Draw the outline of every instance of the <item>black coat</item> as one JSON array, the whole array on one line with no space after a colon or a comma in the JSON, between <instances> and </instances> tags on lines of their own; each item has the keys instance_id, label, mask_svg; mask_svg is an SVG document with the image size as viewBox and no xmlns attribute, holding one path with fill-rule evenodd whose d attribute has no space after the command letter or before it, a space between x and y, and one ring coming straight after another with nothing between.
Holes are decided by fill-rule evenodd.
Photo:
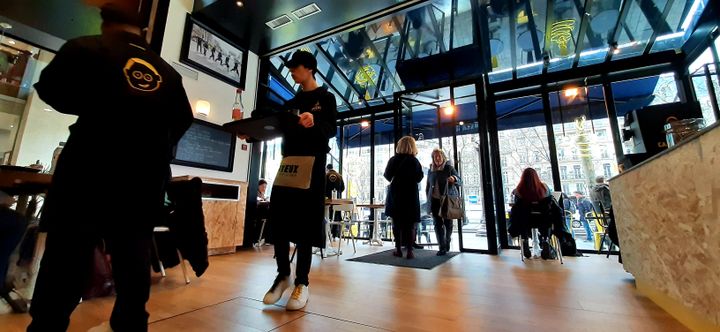
<instances>
[{"instance_id":1,"label":"black coat","mask_svg":"<svg viewBox=\"0 0 720 332\"><path fill-rule=\"evenodd\" d=\"M448 178L453 175L457 180L455 184L447 188L447 195L453 197L459 197L460 194L458 188L462 183L457 171L449 162L447 162L442 170L435 171L431 168L428 174L426 189L427 199L431 202L432 194L437 179L438 189L441 195L445 194ZM427 213L432 215L431 208L431 204L427 204Z\"/></svg>"},{"instance_id":2,"label":"black coat","mask_svg":"<svg viewBox=\"0 0 720 332\"><path fill-rule=\"evenodd\" d=\"M77 115L78 119L70 128L70 135L59 158L42 214L42 225L44 229L97 226L98 216L103 215L103 225L113 220L118 230L129 229L135 226L151 227L152 220L162 217L165 186L169 178L172 149L192 123L193 115L179 74L167 63L151 50L142 37L123 32L70 40L62 47L53 60L43 71L35 88L40 98L60 113ZM137 218L140 210L144 218Z\"/></svg>"},{"instance_id":3,"label":"black coat","mask_svg":"<svg viewBox=\"0 0 720 332\"><path fill-rule=\"evenodd\" d=\"M420 209L418 183L423 179L424 173L419 162L414 156L405 154L399 154L390 158L385 169L384 176L390 182L392 197L387 198L392 200L393 208L392 218L394 223L413 223L420 222Z\"/></svg>"},{"instance_id":4,"label":"black coat","mask_svg":"<svg viewBox=\"0 0 720 332\"><path fill-rule=\"evenodd\" d=\"M511 209L508 231L511 237L517 237L521 235L529 235L532 228L537 228L542 235L549 236L551 229L558 238L566 238L570 233L566 226L561 208L552 196L548 196L537 202L527 202L516 196L516 200ZM541 215L535 215L530 212L539 212Z\"/></svg>"},{"instance_id":5,"label":"black coat","mask_svg":"<svg viewBox=\"0 0 720 332\"><path fill-rule=\"evenodd\" d=\"M328 143L330 138L336 135L337 127L336 123L337 111L334 95L322 87L309 92L300 92L292 99L287 102L285 106L288 110L297 109L302 113L311 112L314 118L314 127L305 128L296 123L285 124L283 131L282 156L315 156L315 161L313 167L310 188L306 190L279 186L273 186L272 190L270 210L273 227L273 237L275 241L290 241L296 243L311 244L312 246L324 248L326 236L323 223L325 212L324 202L325 198L325 179L326 155L330 150Z\"/></svg>"}]
</instances>

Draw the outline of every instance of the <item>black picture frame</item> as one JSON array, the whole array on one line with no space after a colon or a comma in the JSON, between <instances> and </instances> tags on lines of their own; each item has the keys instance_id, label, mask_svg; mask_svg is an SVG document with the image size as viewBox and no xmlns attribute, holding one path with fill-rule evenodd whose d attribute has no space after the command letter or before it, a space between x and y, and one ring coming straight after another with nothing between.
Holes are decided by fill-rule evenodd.
<instances>
[{"instance_id":1,"label":"black picture frame","mask_svg":"<svg viewBox=\"0 0 720 332\"><path fill-rule=\"evenodd\" d=\"M197 20L187 13L181 49L180 62L200 71L215 78L238 88L244 89L246 77L248 53L247 50L232 42ZM199 46L198 41L203 41Z\"/></svg>"},{"instance_id":2,"label":"black picture frame","mask_svg":"<svg viewBox=\"0 0 720 332\"><path fill-rule=\"evenodd\" d=\"M178 144L178 145L173 148L173 158L170 162L173 164L198 168L221 171L228 172L232 172L234 167L235 154L236 150L236 142L237 140L235 135L226 131L222 126L210 122L195 118L191 127L185 134ZM219 135L221 131L223 135L227 135L227 139L229 144L228 151L228 159L227 163L222 165L200 162L188 159L183 159L182 154L178 155L178 150L183 148L183 140L188 133L193 129L192 126L198 126L216 130ZM209 150L205 149L206 153Z\"/></svg>"}]
</instances>

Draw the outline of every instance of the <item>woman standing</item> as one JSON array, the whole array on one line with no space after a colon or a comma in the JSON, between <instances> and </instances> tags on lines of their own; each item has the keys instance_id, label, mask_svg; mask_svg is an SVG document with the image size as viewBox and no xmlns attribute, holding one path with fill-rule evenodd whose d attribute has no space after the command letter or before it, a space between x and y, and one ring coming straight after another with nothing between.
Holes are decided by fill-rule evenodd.
<instances>
[{"instance_id":1,"label":"woman standing","mask_svg":"<svg viewBox=\"0 0 720 332\"><path fill-rule=\"evenodd\" d=\"M393 254L398 257L403 257L401 246L406 246L408 260L414 258L413 245L415 243L414 224L420 221L420 210L418 184L424 176L421 165L415 157L418 153L414 138L407 136L399 139L396 150L396 155L390 158L383 176L391 182L390 187L391 197L387 197L392 201L393 206L392 211L388 211L393 220L393 230L395 237L396 250Z\"/></svg>"},{"instance_id":2,"label":"woman standing","mask_svg":"<svg viewBox=\"0 0 720 332\"><path fill-rule=\"evenodd\" d=\"M430 213L434 220L435 230L440 249L437 254L439 256L446 255L450 248L450 244L452 236L453 224L453 219L445 219L442 217L441 204L444 196L459 197L459 193L458 186L461 185L461 180L456 170L447 159L444 153L441 149L437 148L432 151L432 162L427 180L427 195L430 199Z\"/></svg>"}]
</instances>

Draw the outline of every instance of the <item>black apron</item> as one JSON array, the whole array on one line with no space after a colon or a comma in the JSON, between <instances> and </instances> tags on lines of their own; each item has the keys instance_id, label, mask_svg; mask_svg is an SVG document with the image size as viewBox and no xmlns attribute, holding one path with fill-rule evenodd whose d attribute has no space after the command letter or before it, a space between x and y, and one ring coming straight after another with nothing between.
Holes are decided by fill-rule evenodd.
<instances>
[{"instance_id":1,"label":"black apron","mask_svg":"<svg viewBox=\"0 0 720 332\"><path fill-rule=\"evenodd\" d=\"M315 247L325 248L326 241L324 225L325 207L325 197L324 193L325 185L325 174L326 154L312 156L314 160L312 167L309 189L292 188L274 183L272 189L270 211L273 222L273 234L275 241L288 241L298 244L309 244ZM286 171L292 172L292 164Z\"/></svg>"}]
</instances>

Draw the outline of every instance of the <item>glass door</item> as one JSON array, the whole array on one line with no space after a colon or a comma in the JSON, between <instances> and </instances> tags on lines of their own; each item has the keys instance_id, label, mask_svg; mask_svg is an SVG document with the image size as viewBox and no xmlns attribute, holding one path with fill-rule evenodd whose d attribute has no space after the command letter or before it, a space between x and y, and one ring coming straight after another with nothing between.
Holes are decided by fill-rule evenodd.
<instances>
[{"instance_id":1,"label":"glass door","mask_svg":"<svg viewBox=\"0 0 720 332\"><path fill-rule=\"evenodd\" d=\"M464 206L465 214L463 218L454 223L451 250L470 250L485 251L489 248L488 243L482 183L479 128L478 124L475 85L448 87L414 93L406 94L400 97L400 111L401 123L400 134L413 136L416 140L419 153L417 157L425 172L425 177L419 187L421 206L421 223L418 242L422 244L437 243L432 216L428 212L427 177L432 161L432 151L438 148L442 150L457 170L462 181L461 196Z\"/></svg>"}]
</instances>

